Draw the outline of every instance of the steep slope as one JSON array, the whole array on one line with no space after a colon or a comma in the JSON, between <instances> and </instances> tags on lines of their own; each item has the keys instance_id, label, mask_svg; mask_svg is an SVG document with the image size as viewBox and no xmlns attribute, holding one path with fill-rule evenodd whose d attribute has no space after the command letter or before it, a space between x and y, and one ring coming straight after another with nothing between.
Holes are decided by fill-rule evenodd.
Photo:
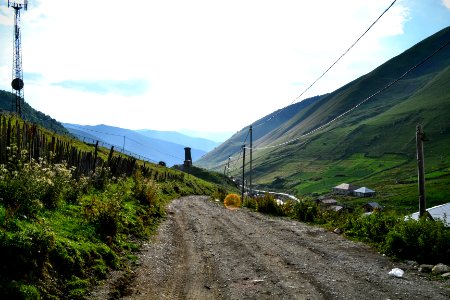
<instances>
[{"instance_id":1,"label":"steep slope","mask_svg":"<svg viewBox=\"0 0 450 300\"><path fill-rule=\"evenodd\" d=\"M281 135L280 129L287 124L290 120L295 118L299 113L303 111L308 107L327 95L322 95L306 99L303 101L281 109L254 122L256 125L253 129L253 140L257 143L262 143L265 141L269 142L275 139L272 137ZM235 156L242 149L242 145L246 144L248 146L249 142L248 127L246 127L233 135L233 136L218 147L204 156L196 162L197 165L208 168L213 168L220 164L223 168L223 163L227 161L229 156Z\"/></svg>"},{"instance_id":2,"label":"steep slope","mask_svg":"<svg viewBox=\"0 0 450 300\"><path fill-rule=\"evenodd\" d=\"M67 131L62 124L57 121L49 116L41 112L34 109L27 103L22 100L21 103L22 114L22 118L27 121L40 125L52 131L62 134L67 134ZM12 112L11 104L12 100L15 95L11 93L6 91L0 90L0 111Z\"/></svg>"},{"instance_id":3,"label":"steep slope","mask_svg":"<svg viewBox=\"0 0 450 300\"><path fill-rule=\"evenodd\" d=\"M93 126L70 124L64 124L68 131L82 140L87 140L92 139L91 143L97 140L112 145L119 150L124 149L126 153L141 156L150 159L155 162L163 161L169 166L177 164L182 164L184 160L184 147L188 147L191 145L183 145L162 140L148 137L132 130L105 125L99 125ZM196 160L207 152L193 148L191 150L192 159Z\"/></svg>"},{"instance_id":4,"label":"steep slope","mask_svg":"<svg viewBox=\"0 0 450 300\"><path fill-rule=\"evenodd\" d=\"M415 132L417 124L422 124L429 140L426 144L427 172L429 176L446 177L450 172L450 123L448 119L450 112L450 26L421 42L367 74L328 94L297 109L297 113L283 119L278 126L261 132L263 126L253 128L253 181L271 188L277 188L299 193L325 192L330 190L333 185L345 181L353 181L380 187L388 181L398 182L415 175ZM242 145L248 131L246 127L221 146L204 156L196 165L212 167L220 163L224 164L230 155L236 159L240 156L238 150L229 145ZM418 66L399 81L375 96L371 96L399 78L414 66L425 60L444 45L446 47ZM346 112L347 114L321 129L305 137L301 137ZM232 174L238 175L243 162L239 160L232 164L235 170ZM352 110L351 109L369 97L371 99ZM447 196L441 193L437 198L442 200Z\"/></svg>"}]
</instances>

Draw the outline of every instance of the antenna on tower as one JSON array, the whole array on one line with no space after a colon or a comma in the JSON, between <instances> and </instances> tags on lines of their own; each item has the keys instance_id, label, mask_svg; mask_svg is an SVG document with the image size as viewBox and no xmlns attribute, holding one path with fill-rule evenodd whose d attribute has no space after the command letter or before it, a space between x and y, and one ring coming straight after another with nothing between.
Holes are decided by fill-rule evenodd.
<instances>
[{"instance_id":1,"label":"antenna on tower","mask_svg":"<svg viewBox=\"0 0 450 300\"><path fill-rule=\"evenodd\" d=\"M20 25L20 10L23 9L26 11L28 6L28 0L13 2L8 0L8 7L14 8L14 39L13 44L14 48L13 55L13 63L12 80L11 84L13 91L15 95L15 99L12 99L12 111L15 111L21 117L21 100L24 100L23 88L24 86L22 64L21 34Z\"/></svg>"}]
</instances>

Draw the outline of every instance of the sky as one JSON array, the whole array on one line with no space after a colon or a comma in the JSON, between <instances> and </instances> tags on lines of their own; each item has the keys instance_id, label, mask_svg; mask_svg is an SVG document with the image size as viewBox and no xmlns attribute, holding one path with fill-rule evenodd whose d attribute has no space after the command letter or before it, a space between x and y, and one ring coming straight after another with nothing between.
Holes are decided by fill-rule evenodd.
<instances>
[{"instance_id":1,"label":"sky","mask_svg":"<svg viewBox=\"0 0 450 300\"><path fill-rule=\"evenodd\" d=\"M29 0L27 11L21 11L22 48L25 100L34 108L62 122L89 125L103 124L125 128L179 131L212 138L234 133L278 109L310 97L330 92L368 72L427 37L450 25L450 0L397 0L393 6L357 44L321 79L307 92L298 97L313 82L380 16L394 0L321 0L309 1L287 0L280 1L270 0L167 0L163 1L145 0L124 1L112 0ZM7 7L7 0L0 1L0 89L11 91L13 48L13 9Z\"/></svg>"}]
</instances>

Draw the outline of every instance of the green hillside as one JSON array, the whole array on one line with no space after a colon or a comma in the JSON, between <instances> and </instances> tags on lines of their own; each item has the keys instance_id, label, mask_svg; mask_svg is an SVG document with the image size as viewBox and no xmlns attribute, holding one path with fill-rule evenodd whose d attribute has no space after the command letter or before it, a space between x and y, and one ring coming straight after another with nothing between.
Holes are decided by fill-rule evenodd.
<instances>
[{"instance_id":1,"label":"green hillside","mask_svg":"<svg viewBox=\"0 0 450 300\"><path fill-rule=\"evenodd\" d=\"M83 143L66 135L59 135L24 121L10 114L0 114L0 256L2 260L0 267L0 299L90 299L88 291L97 286L113 271L119 271L121 282L113 292L119 296L123 285L131 281L132 269L137 259L136 253L155 231L159 223L166 215L165 208L171 199L187 195L212 195L216 198L227 193L227 188L200 179L190 174L132 158L105 148ZM221 180L217 175L203 172L203 176L216 177Z\"/></svg>"},{"instance_id":2,"label":"green hillside","mask_svg":"<svg viewBox=\"0 0 450 300\"><path fill-rule=\"evenodd\" d=\"M35 123L52 131L62 134L68 134L68 131L59 122L47 115L41 112L34 109L27 103L22 99L21 102L22 115L22 119L23 119L29 122ZM11 93L6 91L0 90L0 111L12 112L12 100L15 95Z\"/></svg>"},{"instance_id":3,"label":"green hillside","mask_svg":"<svg viewBox=\"0 0 450 300\"><path fill-rule=\"evenodd\" d=\"M282 121L278 120L276 127L258 126L259 120L253 126L253 183L268 189L285 191L300 195L322 194L330 191L333 186L343 182L348 182L378 190L377 201L388 207L410 211L417 210L416 157L415 133L417 124L422 124L428 140L425 144L425 160L427 179L427 206L449 202L450 196L450 125L449 119L450 111L450 26L423 41L369 73L326 95L307 101L305 105L295 104L287 108L290 112ZM230 165L234 168L230 175L241 174L242 161L239 152L249 129L244 128L229 140L196 163L200 166L220 169L230 156L237 160ZM448 45L394 84L342 117L314 133L301 138L302 135L316 129L351 109L404 74L444 45ZM268 120L269 115L261 120ZM249 146L249 139L244 143Z\"/></svg>"}]
</instances>

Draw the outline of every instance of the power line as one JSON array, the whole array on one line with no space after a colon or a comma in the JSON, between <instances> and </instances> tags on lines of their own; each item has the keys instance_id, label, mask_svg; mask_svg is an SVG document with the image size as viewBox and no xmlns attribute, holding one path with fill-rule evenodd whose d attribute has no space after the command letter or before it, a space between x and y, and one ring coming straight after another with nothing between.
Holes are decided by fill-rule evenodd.
<instances>
[{"instance_id":1,"label":"power line","mask_svg":"<svg viewBox=\"0 0 450 300\"><path fill-rule=\"evenodd\" d=\"M120 135L111 133L103 132L96 130L84 127L85 126L80 126L71 124L67 126L69 127L73 127L82 129L82 130L94 132L103 134L108 135L122 137L126 136L124 135Z\"/></svg>"},{"instance_id":2,"label":"power line","mask_svg":"<svg viewBox=\"0 0 450 300\"><path fill-rule=\"evenodd\" d=\"M288 105L281 109L277 111L266 120L256 125L252 126L257 127L261 126L269 121L275 117L282 112L282 111L295 102L301 97L313 86L331 69L353 48L369 30L373 27L390 8L394 5L397 0L394 0L383 12L365 31L361 36L359 36L355 42L329 67L312 83L298 96Z\"/></svg>"},{"instance_id":3,"label":"power line","mask_svg":"<svg viewBox=\"0 0 450 300\"><path fill-rule=\"evenodd\" d=\"M72 132L72 135L82 142L86 142L86 140L90 140L93 142L91 143L100 142L101 146L105 147L105 145L109 147L113 146L116 147L116 151L132 156L139 159L149 161L147 162L152 162L156 163L158 162L154 160L139 154L131 152L132 151L123 150L117 145L108 143L102 140L96 139L94 139L91 137L84 136L80 134L73 134Z\"/></svg>"},{"instance_id":4,"label":"power line","mask_svg":"<svg viewBox=\"0 0 450 300\"><path fill-rule=\"evenodd\" d=\"M329 67L298 96L288 105L277 111L273 114L266 120L260 123L252 126L253 128L261 126L269 121L275 117L288 107L298 100L301 97L310 89L327 73L358 43L367 32L371 30L371 29L381 18L395 3L398 0L394 0L382 13L364 32L361 36L359 36L356 40L338 59L334 61L332 65ZM249 130L246 137L243 143L244 146L249 134ZM258 149L253 147L252 149ZM224 165L222 164L216 167ZM242 149L240 153L241 156ZM239 161L240 155L238 159ZM233 144L236 145L238 144Z\"/></svg>"},{"instance_id":5,"label":"power line","mask_svg":"<svg viewBox=\"0 0 450 300\"><path fill-rule=\"evenodd\" d=\"M341 114L324 124L298 137L279 144L266 146L262 147L253 147L252 150L259 150L273 148L285 145L292 142L296 141L302 138L312 134L322 129L327 126L346 115L374 97L381 93L402 79L408 74L426 62L443 49L450 44L450 40L444 44L427 57L409 69L405 72L399 77L388 84L371 95L363 100L353 107Z\"/></svg>"}]
</instances>

